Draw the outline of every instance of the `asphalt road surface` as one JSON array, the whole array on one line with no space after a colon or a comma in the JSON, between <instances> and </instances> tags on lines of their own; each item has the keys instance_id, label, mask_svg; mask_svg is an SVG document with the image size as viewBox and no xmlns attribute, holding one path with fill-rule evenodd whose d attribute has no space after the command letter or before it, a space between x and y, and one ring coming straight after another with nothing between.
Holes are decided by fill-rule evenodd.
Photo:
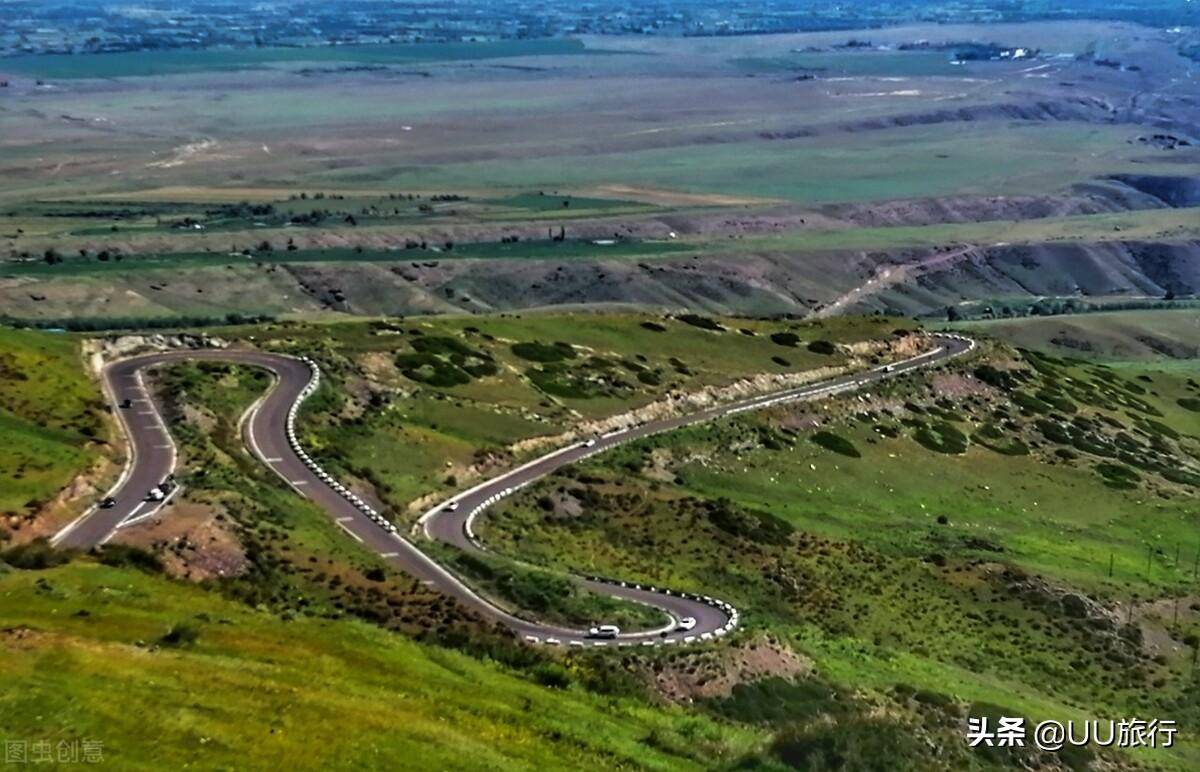
<instances>
[{"instance_id":1,"label":"asphalt road surface","mask_svg":"<svg viewBox=\"0 0 1200 772\"><path fill-rule=\"evenodd\" d=\"M403 571L432 586L488 620L501 623L528 642L573 647L683 645L720 638L738 625L739 611L718 599L596 577L578 578L591 591L652 606L663 611L663 625L651 630L624 632L614 641L590 637L587 632L521 618L485 599L403 537L373 507L324 472L295 441L294 423L297 406L314 388L320 373L310 361L256 350L173 350L113 362L103 370L104 386L131 444L131 460L110 495L111 506L94 506L52 539L60 547L87 549L107 542L119 529L155 515L176 492L169 485L165 502L151 500L147 494L173 474L177 453L157 406L143 384L144 369L186 360L222 361L263 368L275 375L272 387L245 415L242 429L249 449L300 494L316 502L347 535ZM471 552L485 549L473 535L472 521L490 505L563 466L638 438L784 402L818 398L867 387L884 379L939 363L972 349L975 342L957 335L936 335L934 349L911 359L813 384L728 403L689 414L651 422L590 439L553 452L459 494L425 513L420 520L426 536ZM680 620L695 619L694 626L681 630Z\"/></svg>"}]
</instances>

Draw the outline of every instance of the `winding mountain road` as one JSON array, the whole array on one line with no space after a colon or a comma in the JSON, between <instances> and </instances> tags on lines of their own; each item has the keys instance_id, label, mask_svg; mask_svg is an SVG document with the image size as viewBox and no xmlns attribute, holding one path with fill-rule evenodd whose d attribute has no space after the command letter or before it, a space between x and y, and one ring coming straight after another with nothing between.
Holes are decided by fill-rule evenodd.
<instances>
[{"instance_id":1,"label":"winding mountain road","mask_svg":"<svg viewBox=\"0 0 1200 772\"><path fill-rule=\"evenodd\" d=\"M121 528L153 516L166 502L147 501L147 493L174 473L177 453L160 411L142 380L145 369L190 360L220 361L263 368L274 375L274 385L243 416L243 436L251 452L303 496L315 501L349 536L397 568L438 589L486 619L502 624L530 643L579 647L683 645L720 638L738 625L739 611L720 599L595 577L577 578L590 591L652 606L664 612L664 625L657 629L623 633L615 640L595 639L583 631L520 618L485 598L419 549L368 503L323 470L301 447L294 432L299 405L318 386L319 370L311 360L260 351L211 349L162 352L116 361L103 368L103 385L130 442L131 455L123 474L110 493L111 506L94 506L54 536L52 543L63 548L88 549L105 543ZM936 348L907 360L805 386L723 404L681 416L653 421L563 448L466 490L425 513L419 522L427 537L473 553L485 550L472 531L474 521L489 505L564 466L638 438L785 402L824 397L856 389L963 354L976 345L970 339L955 335L935 335ZM693 618L695 627L681 631L678 621Z\"/></svg>"}]
</instances>

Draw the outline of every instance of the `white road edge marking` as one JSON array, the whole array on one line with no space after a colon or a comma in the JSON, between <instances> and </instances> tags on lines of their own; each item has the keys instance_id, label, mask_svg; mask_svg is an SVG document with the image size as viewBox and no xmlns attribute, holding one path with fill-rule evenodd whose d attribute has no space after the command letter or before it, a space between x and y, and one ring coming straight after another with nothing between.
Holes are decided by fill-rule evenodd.
<instances>
[{"instance_id":1,"label":"white road edge marking","mask_svg":"<svg viewBox=\"0 0 1200 772\"><path fill-rule=\"evenodd\" d=\"M358 535L349 529L345 524L338 520L337 525L353 538L360 543L363 543L363 539Z\"/></svg>"}]
</instances>

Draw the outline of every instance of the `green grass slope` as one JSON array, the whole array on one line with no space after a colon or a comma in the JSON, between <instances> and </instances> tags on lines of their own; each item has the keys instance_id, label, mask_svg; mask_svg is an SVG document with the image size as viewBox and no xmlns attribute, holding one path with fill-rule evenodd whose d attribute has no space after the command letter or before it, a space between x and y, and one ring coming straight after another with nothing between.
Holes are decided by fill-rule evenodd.
<instances>
[{"instance_id":1,"label":"green grass slope","mask_svg":"<svg viewBox=\"0 0 1200 772\"><path fill-rule=\"evenodd\" d=\"M1108 361L1132 361L1159 367L1169 365L1179 369L1200 370L1200 309L1185 308L1177 310L1118 311L1054 317L1035 317L966 323L957 326L965 331L975 330L1020 346L1058 355Z\"/></svg>"},{"instance_id":2,"label":"green grass slope","mask_svg":"<svg viewBox=\"0 0 1200 772\"><path fill-rule=\"evenodd\" d=\"M1200 554L1194 507L1200 474L1200 384L1182 374L1109 367L990 347L979 358L874 388L868 395L788 407L652 438L604 455L535 486L475 525L478 534L499 551L543 566L584 566L603 574L723 596L746 610L747 627L770 632L816 661L820 675L838 689L866 691L903 716L915 690L925 705L944 705L948 722L983 703L1035 719L1155 714L1191 723L1198 710L1191 664L1200 618L1193 605ZM1138 757L1148 765L1191 770L1200 758L1194 734L1185 730L1176 749Z\"/></svg>"},{"instance_id":3,"label":"green grass slope","mask_svg":"<svg viewBox=\"0 0 1200 772\"><path fill-rule=\"evenodd\" d=\"M0 617L6 621L0 636L0 731L7 739L101 741L105 762L130 770L187 766L250 769L576 769L586 766L632 769L703 769L756 750L763 735L636 701L542 687L486 661L412 641L362 622L299 618L287 622L198 588L131 570L79 561L47 571L10 571L0 576Z\"/></svg>"},{"instance_id":4,"label":"green grass slope","mask_svg":"<svg viewBox=\"0 0 1200 772\"><path fill-rule=\"evenodd\" d=\"M0 328L0 513L15 517L29 516L97 458L97 441L104 438L101 401L97 392L83 372L78 340L65 335Z\"/></svg>"}]
</instances>

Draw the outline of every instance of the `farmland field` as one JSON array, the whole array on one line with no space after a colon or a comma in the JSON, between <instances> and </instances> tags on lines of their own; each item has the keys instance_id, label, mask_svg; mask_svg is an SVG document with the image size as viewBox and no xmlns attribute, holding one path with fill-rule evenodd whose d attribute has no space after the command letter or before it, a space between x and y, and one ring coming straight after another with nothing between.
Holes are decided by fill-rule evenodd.
<instances>
[{"instance_id":1,"label":"farmland field","mask_svg":"<svg viewBox=\"0 0 1200 772\"><path fill-rule=\"evenodd\" d=\"M1189 108L1170 85L1191 77L1169 34L1080 21L1050 25L905 27L873 32L870 47L835 33L683 41L610 37L484 43L240 49L7 58L0 65L5 74L0 239L4 262L71 261L53 273L21 265L0 286L7 314L13 318L219 317L225 314L421 313L602 302L682 309L708 298L713 310L809 313L840 301L886 263L913 266L892 277L896 289L858 303L852 310L930 314L950 303L1016 292L1051 294L1035 281L986 271L1004 258L984 253L981 278L926 266L929 252L1025 243L1070 266L1085 255L1114 280L1085 290L1097 295L1192 293L1199 278L1186 267L1197 241L1190 177L1198 152L1183 128ZM363 298L354 287L390 285L412 255L393 251L431 248L450 257L496 260L480 274L541 271L508 263L544 260L545 272L491 294L470 281L420 280ZM616 257L672 257L699 257L693 278L681 272L613 287L584 280L580 264ZM199 255L266 254L274 261L307 266L240 294L212 275ZM186 301L140 282L133 273L177 252L184 262L165 265L189 291ZM833 267L804 294L746 255L802 272L813 256ZM1023 46L1026 59L952 62L960 45ZM1181 269L1113 265L1144 245L1169 247ZM570 292L514 292L560 270L569 273ZM323 265L339 266L353 254L373 263L348 269L346 287L329 287ZM106 262L86 270L114 278L98 283L75 273L80 262ZM71 303L89 291L104 294L110 302ZM107 307L126 295L132 308L120 315ZM149 262L107 260L115 255L151 257ZM1180 115L1178 131L1158 117ZM191 287L220 288L200 299Z\"/></svg>"},{"instance_id":2,"label":"farmland field","mask_svg":"<svg viewBox=\"0 0 1200 772\"><path fill-rule=\"evenodd\" d=\"M583 52L583 44L569 40L533 40L529 41L500 41L489 44L457 44L447 43L334 47L179 50L144 53L113 53L87 57L68 55L30 55L5 58L3 67L6 71L31 75L46 79L81 79L141 77L257 69L283 64L330 65L381 65L531 56L565 55Z\"/></svg>"}]
</instances>

